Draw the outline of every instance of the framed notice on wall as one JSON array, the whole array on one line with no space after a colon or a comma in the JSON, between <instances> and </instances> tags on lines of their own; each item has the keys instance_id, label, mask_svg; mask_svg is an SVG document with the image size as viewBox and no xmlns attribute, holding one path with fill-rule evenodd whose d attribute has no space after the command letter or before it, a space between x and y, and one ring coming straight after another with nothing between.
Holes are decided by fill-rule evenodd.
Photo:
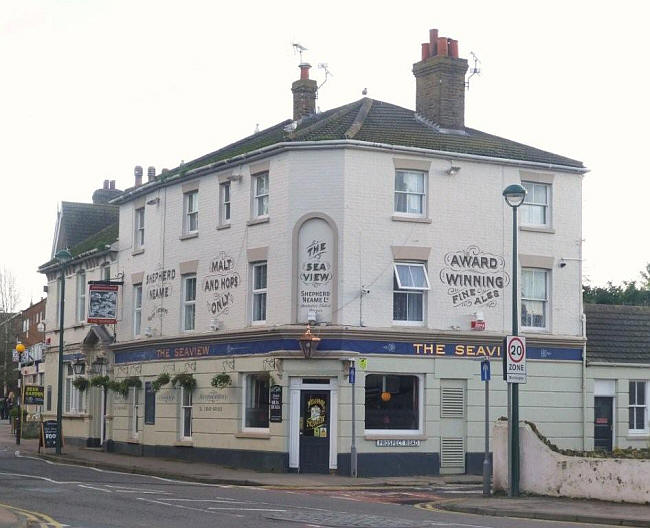
<instances>
[{"instance_id":1,"label":"framed notice on wall","mask_svg":"<svg viewBox=\"0 0 650 528\"><path fill-rule=\"evenodd\" d=\"M89 283L89 306L87 322L98 324L115 324L116 322L118 285L109 283Z\"/></svg>"},{"instance_id":2,"label":"framed notice on wall","mask_svg":"<svg viewBox=\"0 0 650 528\"><path fill-rule=\"evenodd\" d=\"M279 385L273 385L270 389L270 422L282 422L282 387Z\"/></svg>"}]
</instances>

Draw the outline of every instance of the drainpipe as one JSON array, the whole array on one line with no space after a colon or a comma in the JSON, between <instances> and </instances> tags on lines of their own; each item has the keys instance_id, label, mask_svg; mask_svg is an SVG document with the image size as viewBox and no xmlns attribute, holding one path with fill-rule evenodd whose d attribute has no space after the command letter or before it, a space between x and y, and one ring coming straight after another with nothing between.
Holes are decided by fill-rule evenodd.
<instances>
[{"instance_id":1,"label":"drainpipe","mask_svg":"<svg viewBox=\"0 0 650 528\"><path fill-rule=\"evenodd\" d=\"M587 418L586 414L587 406L587 386L586 344L586 339L583 343L582 350L582 407L583 429L583 438L582 447L583 451L587 451ZM581 317L582 327L582 337L586 338L586 317L583 312Z\"/></svg>"}]
</instances>

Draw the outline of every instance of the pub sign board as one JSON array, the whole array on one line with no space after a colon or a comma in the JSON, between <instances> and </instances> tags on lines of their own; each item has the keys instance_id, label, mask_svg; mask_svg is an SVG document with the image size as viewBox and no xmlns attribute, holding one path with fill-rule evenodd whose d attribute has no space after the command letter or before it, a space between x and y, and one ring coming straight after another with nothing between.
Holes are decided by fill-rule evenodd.
<instances>
[{"instance_id":1,"label":"pub sign board","mask_svg":"<svg viewBox=\"0 0 650 528\"><path fill-rule=\"evenodd\" d=\"M47 421L41 422L41 433L39 441L39 447L52 448L56 447L58 433L57 420L49 420ZM63 435L61 438L61 445L64 446Z\"/></svg>"},{"instance_id":2,"label":"pub sign board","mask_svg":"<svg viewBox=\"0 0 650 528\"><path fill-rule=\"evenodd\" d=\"M116 324L117 300L118 285L107 283L89 283L89 306L87 322L97 324Z\"/></svg>"},{"instance_id":3,"label":"pub sign board","mask_svg":"<svg viewBox=\"0 0 650 528\"><path fill-rule=\"evenodd\" d=\"M278 423L282 421L282 387L279 385L273 385L270 389L270 422Z\"/></svg>"},{"instance_id":4,"label":"pub sign board","mask_svg":"<svg viewBox=\"0 0 650 528\"><path fill-rule=\"evenodd\" d=\"M29 385L25 385L24 390L24 403L27 405L44 405L44 386Z\"/></svg>"}]
</instances>

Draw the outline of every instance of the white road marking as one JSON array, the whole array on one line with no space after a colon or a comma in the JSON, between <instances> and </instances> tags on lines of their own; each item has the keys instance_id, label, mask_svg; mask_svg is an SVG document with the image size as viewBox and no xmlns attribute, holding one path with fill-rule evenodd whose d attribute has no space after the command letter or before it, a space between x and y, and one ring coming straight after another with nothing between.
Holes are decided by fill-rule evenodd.
<instances>
[{"instance_id":1,"label":"white road marking","mask_svg":"<svg viewBox=\"0 0 650 528\"><path fill-rule=\"evenodd\" d=\"M77 485L80 487L95 490L104 492L109 493L111 493L111 490L103 489L105 488L100 488L88 485L80 484Z\"/></svg>"},{"instance_id":2,"label":"white road marking","mask_svg":"<svg viewBox=\"0 0 650 528\"><path fill-rule=\"evenodd\" d=\"M250 501L239 501L232 499L195 499L173 498L164 498L163 501L170 501L193 502L206 502L221 503L240 504L244 504Z\"/></svg>"},{"instance_id":3,"label":"white road marking","mask_svg":"<svg viewBox=\"0 0 650 528\"><path fill-rule=\"evenodd\" d=\"M178 504L171 504L167 502L159 501L140 497L136 499L146 502L168 506L178 508L207 513L213 513L211 514L217 513L207 509L188 507L190 506L185 506ZM231 513L230 515L237 517L243 518L245 516L239 514Z\"/></svg>"},{"instance_id":4,"label":"white road marking","mask_svg":"<svg viewBox=\"0 0 650 528\"><path fill-rule=\"evenodd\" d=\"M208 507L208 510L225 510L248 511L256 511L279 512L285 512L288 510L282 509L259 508L249 508L237 507L239 508L231 507Z\"/></svg>"},{"instance_id":5,"label":"white road marking","mask_svg":"<svg viewBox=\"0 0 650 528\"><path fill-rule=\"evenodd\" d=\"M34 475L30 475L14 473L4 472L0 472L0 475L4 475L18 477L37 479L43 480L55 484L80 484L80 481L58 481L46 477Z\"/></svg>"}]
</instances>

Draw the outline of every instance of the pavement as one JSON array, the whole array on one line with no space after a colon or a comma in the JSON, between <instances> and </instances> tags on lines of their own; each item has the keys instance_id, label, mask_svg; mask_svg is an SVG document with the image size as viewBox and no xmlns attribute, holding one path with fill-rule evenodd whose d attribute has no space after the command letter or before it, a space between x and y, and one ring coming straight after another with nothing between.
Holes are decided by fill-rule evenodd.
<instances>
[{"instance_id":1,"label":"pavement","mask_svg":"<svg viewBox=\"0 0 650 528\"><path fill-rule=\"evenodd\" d=\"M483 478L473 475L386 477L363 477L355 478L339 475L280 473L269 473L243 469L230 468L207 463L164 458L144 457L106 452L102 450L68 445L64 446L62 455L57 456L51 448L38 454L38 440L23 439L19 447L6 422L0 422L0 447L18 450L25 456L38 456L48 460L123 472L143 474L188 481L217 484L266 487L278 489L335 490L341 489L352 490L391 488L441 488L461 484L475 484L479 489ZM431 511L444 510L481 515L538 519L597 524L650 527L650 504L645 505L525 495L517 498L510 498L500 495L445 496L444 492L436 495L438 499L417 506ZM29 522L21 512L0 503L0 527L30 526Z\"/></svg>"}]
</instances>

